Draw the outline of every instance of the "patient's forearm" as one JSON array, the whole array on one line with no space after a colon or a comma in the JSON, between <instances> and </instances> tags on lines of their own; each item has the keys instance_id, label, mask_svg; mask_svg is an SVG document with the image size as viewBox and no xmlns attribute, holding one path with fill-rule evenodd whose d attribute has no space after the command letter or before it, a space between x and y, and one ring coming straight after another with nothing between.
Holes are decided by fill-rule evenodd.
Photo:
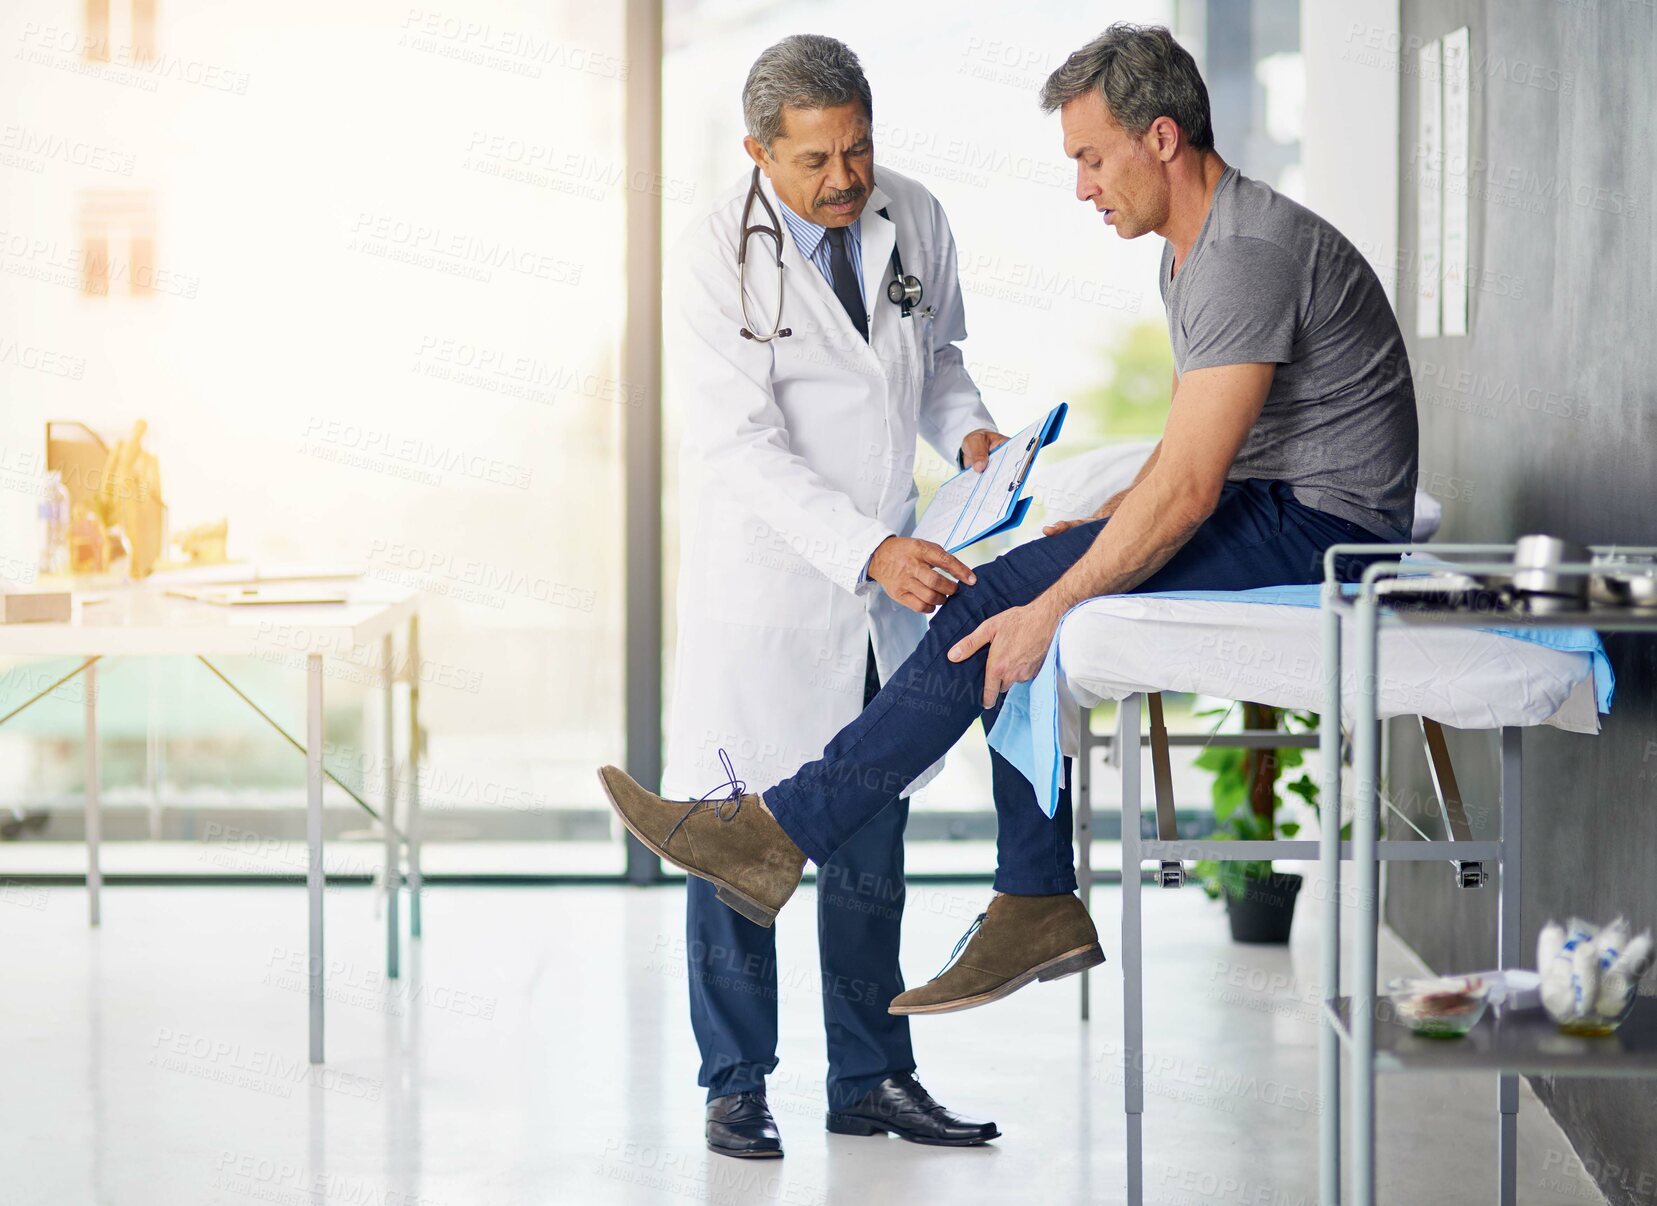
<instances>
[{"instance_id":1,"label":"patient's forearm","mask_svg":"<svg viewBox=\"0 0 1657 1206\"><path fill-rule=\"evenodd\" d=\"M1213 506L1186 486L1148 475L1143 483L1129 489L1119 507L1086 553L1041 598L1061 613L1087 598L1130 591L1148 578L1170 559L1212 511Z\"/></svg>"},{"instance_id":2,"label":"patient's forearm","mask_svg":"<svg viewBox=\"0 0 1657 1206\"><path fill-rule=\"evenodd\" d=\"M1128 486L1108 499L1095 514L1095 518L1104 518L1113 516L1129 492L1139 485L1149 474L1157 462L1162 446L1160 439Z\"/></svg>"},{"instance_id":3,"label":"patient's forearm","mask_svg":"<svg viewBox=\"0 0 1657 1206\"><path fill-rule=\"evenodd\" d=\"M1147 477L1157 464L1162 450L1162 442L1160 439L1136 474L1129 486L1120 494L1125 495L1130 490L1137 486Z\"/></svg>"}]
</instances>

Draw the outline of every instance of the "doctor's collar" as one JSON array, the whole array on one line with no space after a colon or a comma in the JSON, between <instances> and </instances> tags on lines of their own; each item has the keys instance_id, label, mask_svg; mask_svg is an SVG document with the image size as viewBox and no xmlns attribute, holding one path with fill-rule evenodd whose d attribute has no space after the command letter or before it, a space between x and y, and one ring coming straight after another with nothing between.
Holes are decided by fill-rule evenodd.
<instances>
[{"instance_id":1,"label":"doctor's collar","mask_svg":"<svg viewBox=\"0 0 1657 1206\"><path fill-rule=\"evenodd\" d=\"M787 226L801 255L809 260L826 235L827 227L797 213L779 197L770 178L761 172L760 186L767 198L777 206L779 215ZM866 205L857 222L851 224L846 228L861 240L861 226L872 214L877 220L881 219L881 212L890 206L891 198L880 186L877 175L876 183L871 187Z\"/></svg>"},{"instance_id":2,"label":"doctor's collar","mask_svg":"<svg viewBox=\"0 0 1657 1206\"><path fill-rule=\"evenodd\" d=\"M797 213L778 197L777 202L780 213L789 229L798 250L805 259L813 257L827 234L827 227ZM861 239L860 222L853 223L847 228L853 238Z\"/></svg>"}]
</instances>

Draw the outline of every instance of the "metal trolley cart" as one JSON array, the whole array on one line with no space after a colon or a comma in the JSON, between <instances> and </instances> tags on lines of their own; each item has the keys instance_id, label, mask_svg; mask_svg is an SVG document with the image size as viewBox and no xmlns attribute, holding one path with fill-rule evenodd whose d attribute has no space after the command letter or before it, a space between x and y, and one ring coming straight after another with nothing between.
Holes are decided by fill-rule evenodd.
<instances>
[{"instance_id":1,"label":"metal trolley cart","mask_svg":"<svg viewBox=\"0 0 1657 1206\"><path fill-rule=\"evenodd\" d=\"M1328 881L1322 920L1326 936L1320 973L1330 995L1320 1027L1321 1149L1320 1200L1339 1201L1339 1044L1351 1036L1350 1009L1338 998L1339 861L1358 861L1359 967L1368 967L1367 986L1353 995L1374 999L1378 860L1448 862L1458 887L1475 890L1495 881L1502 921L1499 967L1518 965L1520 726L1502 728L1502 835L1493 839L1474 839L1440 723L1425 716L1417 717L1445 831L1445 840L1378 840L1375 818L1379 736L1374 671L1376 644L1373 625L1358 670L1372 689L1359 707L1360 767L1371 766L1367 799L1360 791L1360 811L1350 841L1339 841L1340 825L1325 826L1319 840L1215 841L1179 838L1171 786L1170 747L1189 745L1254 748L1319 747L1324 756L1322 799L1340 800L1342 737L1339 697L1325 706L1317 733L1266 731L1200 735L1167 733L1160 693L1146 689L1120 699L1115 733L1093 733L1083 707L1074 766L1074 806L1081 896L1088 904L1092 885L1092 750L1103 748L1122 780L1122 863L1121 958L1124 981L1123 1086L1127 1133L1128 1202L1143 1201L1144 1034L1142 918L1144 862L1155 863L1155 883L1169 889L1184 885L1186 860L1318 860ZM1498 1066L1508 1048L1487 1042L1482 1029L1459 1045L1434 1045L1433 1052L1457 1051L1475 1062L1456 1064L1447 1054L1434 1067ZM1322 624L1325 685L1338 691L1341 675L1339 614L1351 605L1326 606ZM1361 1178L1373 1162L1373 1080L1361 1077L1355 1087L1356 1113L1371 1139L1356 1157ZM1156 837L1143 838L1141 746L1150 747ZM1326 563L1325 599L1332 597L1334 555L1404 553L1415 545L1364 545L1333 548ZM1413 1050L1413 1036L1396 1027L1406 1053L1387 1046L1369 1068L1415 1065L1427 1055ZM1513 1112L1517 1107L1517 1080L1505 1075L1501 1092L1508 1119L1503 1160L1511 1186ZM1432 556L1496 556L1513 548L1507 545L1430 545ZM1657 616L1610 612L1619 621L1596 625L1607 630L1657 630ZM1625 1045L1639 1046L1643 1014L1624 1025ZM1082 1017L1089 1015L1089 976L1081 977ZM1367 1043L1377 1040L1373 1012L1366 1012ZM1502 1036L1519 1033L1518 1022L1503 1022ZM1586 622L1580 614L1557 622L1580 627ZM1608 1061L1624 1072L1634 1067L1627 1059ZM1505 865L1514 868L1511 877L1495 875ZM1373 602L1374 573L1366 581Z\"/></svg>"},{"instance_id":2,"label":"metal trolley cart","mask_svg":"<svg viewBox=\"0 0 1657 1206\"><path fill-rule=\"evenodd\" d=\"M1360 1206L1374 1203L1376 1175L1375 1077L1379 1071L1486 1069L1497 1073L1499 1203L1509 1206L1516 1201L1518 1075L1657 1075L1657 1003L1645 997L1614 1037L1593 1039L1562 1036L1544 1014L1491 1012L1465 1039L1450 1043L1419 1039L1394 1020L1376 1015L1380 860L1398 856L1395 847L1440 848L1457 862L1463 887L1497 870L1498 914L1497 967L1521 967L1521 845L1522 729L1504 726L1500 739L1500 833L1494 841L1458 840L1467 830L1450 805L1457 792L1434 770L1450 842L1379 842L1378 837L1381 749L1378 703L1382 609L1376 585L1383 576L1428 573L1446 566L1390 560L1368 565L1354 595L1340 590L1333 568L1337 556L1403 554L1409 545L1341 545L1326 551L1322 632L1327 699L1321 720L1324 800L1341 798L1341 656L1343 619L1350 617L1355 627L1357 698L1352 730L1355 801L1351 843L1339 843L1339 826L1322 827L1319 859L1329 891L1324 902L1321 967L1327 991L1320 1030L1320 1083L1325 1105L1320 1129L1320 1200L1328 1206L1341 1201L1341 1048L1352 1063L1351 1112L1352 1200ZM1612 606L1555 614L1411 608L1405 618L1388 613L1384 622L1472 627L1590 627L1602 632L1657 633L1657 614ZM1341 858L1353 859L1358 914L1350 995L1339 994ZM1463 557L1450 568L1470 574L1511 574L1513 545L1432 545L1434 557ZM1585 574L1604 566L1566 562L1557 572ZM1595 548L1594 553L1652 555L1657 549Z\"/></svg>"}]
</instances>

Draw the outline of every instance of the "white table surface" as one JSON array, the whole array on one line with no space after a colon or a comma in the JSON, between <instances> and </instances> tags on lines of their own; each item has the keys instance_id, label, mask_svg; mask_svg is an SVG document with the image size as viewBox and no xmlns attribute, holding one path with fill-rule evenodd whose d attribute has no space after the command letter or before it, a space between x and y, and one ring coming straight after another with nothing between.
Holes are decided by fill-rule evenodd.
<instances>
[{"instance_id":1,"label":"white table surface","mask_svg":"<svg viewBox=\"0 0 1657 1206\"><path fill-rule=\"evenodd\" d=\"M226 606L168 595L163 587L143 584L76 593L69 622L0 624L0 655L25 656L205 655L320 654L325 658L350 655L398 629L416 611L416 593L374 583L334 581L325 585L348 596L344 604L269 604Z\"/></svg>"}]
</instances>

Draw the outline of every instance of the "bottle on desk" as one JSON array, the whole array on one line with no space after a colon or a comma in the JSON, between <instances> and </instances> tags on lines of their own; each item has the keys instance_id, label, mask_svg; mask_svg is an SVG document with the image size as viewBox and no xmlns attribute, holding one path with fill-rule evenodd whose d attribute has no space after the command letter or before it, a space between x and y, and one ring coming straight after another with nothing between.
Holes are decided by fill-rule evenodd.
<instances>
[{"instance_id":1,"label":"bottle on desk","mask_svg":"<svg viewBox=\"0 0 1657 1206\"><path fill-rule=\"evenodd\" d=\"M41 482L41 495L37 510L41 526L41 545L37 568L40 575L62 575L68 571L69 559L70 494L58 471L54 470L44 475Z\"/></svg>"}]
</instances>

